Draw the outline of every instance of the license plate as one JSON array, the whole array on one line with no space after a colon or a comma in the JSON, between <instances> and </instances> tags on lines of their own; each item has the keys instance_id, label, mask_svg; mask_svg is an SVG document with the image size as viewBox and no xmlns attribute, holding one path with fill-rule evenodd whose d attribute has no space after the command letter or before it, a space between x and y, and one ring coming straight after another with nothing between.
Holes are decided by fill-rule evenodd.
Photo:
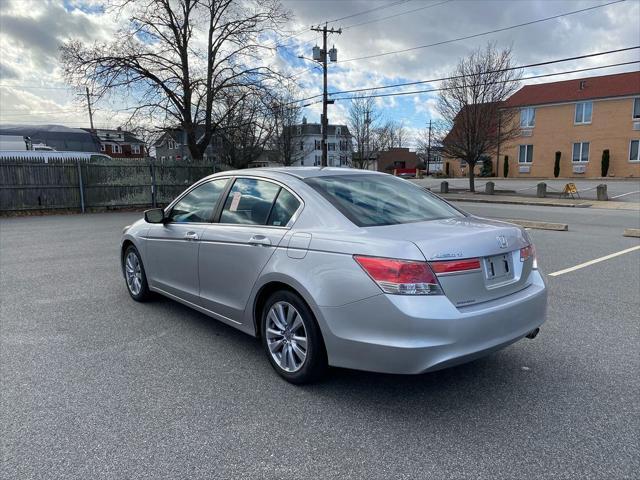
<instances>
[{"instance_id":1,"label":"license plate","mask_svg":"<svg viewBox=\"0 0 640 480\"><path fill-rule=\"evenodd\" d=\"M511 254L503 254L499 255L493 256L486 258L486 275L488 280L498 280L507 279L513 277L513 270Z\"/></svg>"}]
</instances>

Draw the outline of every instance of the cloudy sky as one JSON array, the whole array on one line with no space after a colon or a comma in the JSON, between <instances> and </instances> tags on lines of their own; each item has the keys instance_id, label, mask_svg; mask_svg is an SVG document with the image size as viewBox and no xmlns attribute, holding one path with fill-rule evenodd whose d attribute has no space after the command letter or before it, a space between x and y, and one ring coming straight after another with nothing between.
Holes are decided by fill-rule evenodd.
<instances>
[{"instance_id":1,"label":"cloudy sky","mask_svg":"<svg viewBox=\"0 0 640 480\"><path fill-rule=\"evenodd\" d=\"M448 74L460 58L490 41L501 47L511 46L516 64L520 65L633 46L640 45L640 0L540 0L350 0L282 0L293 16L289 29L300 34L282 41L286 45L265 61L285 71L297 72L302 96L311 96L321 92L321 73L307 62L296 57L301 54L311 56L311 49L320 39L319 34L306 30L313 24L328 22L331 26L344 28L342 35L332 35L330 41L338 50L339 61L329 69L329 91L337 91L437 78ZM70 126L88 126L88 115L81 97L62 81L57 49L64 40L74 38L89 43L109 39L124 19L101 7L101 0L0 0L0 123L63 124ZM435 93L381 98L376 101L384 118L402 121L415 133L436 115L433 109ZM527 76L640 60L640 49L629 52L529 69L523 73ZM95 123L100 127L117 127L127 117L121 110L136 100L117 98L96 106ZM600 8L465 40L456 39L609 3ZM550 78L546 81L605 74L638 69L638 64ZM330 106L329 117L332 122L345 122L348 99ZM312 105L305 112L310 121L319 121L320 105ZM380 54L435 43L441 44L404 53ZM438 87L435 83L409 89ZM373 55L370 59L350 60Z\"/></svg>"}]
</instances>

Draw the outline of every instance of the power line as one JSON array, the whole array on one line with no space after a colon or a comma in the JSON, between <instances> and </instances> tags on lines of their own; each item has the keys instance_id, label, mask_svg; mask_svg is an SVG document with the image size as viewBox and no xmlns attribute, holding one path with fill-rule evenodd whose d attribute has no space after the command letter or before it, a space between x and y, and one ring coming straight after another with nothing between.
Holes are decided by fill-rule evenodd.
<instances>
[{"instance_id":1,"label":"power line","mask_svg":"<svg viewBox=\"0 0 640 480\"><path fill-rule=\"evenodd\" d=\"M640 59L639 60L631 61L599 66L552 73L536 75L517 79L504 80L495 82L490 82L472 85L468 86L479 86L500 83L505 83L516 82L541 78L577 73L594 70L623 66L640 63ZM377 94L358 96L353 96L336 98L333 100L348 100L364 98L374 98L413 95L450 90L456 87L443 87L431 89L419 90L405 92L396 92L384 94Z\"/></svg>"},{"instance_id":2,"label":"power line","mask_svg":"<svg viewBox=\"0 0 640 480\"><path fill-rule=\"evenodd\" d=\"M503 71L515 70L529 68L575 60L588 58L626 51L632 50L640 48L640 46L632 46L614 50L599 52L577 56L558 59L517 66L499 70L482 72L485 73L497 73ZM336 95L346 93L353 93L363 91L379 90L389 88L421 84L455 79L464 77L466 75L458 75L433 79L416 81L385 86L372 87L334 92L330 92L330 95ZM315 95L303 98L289 103L294 103L301 102L321 97L320 93Z\"/></svg>"},{"instance_id":3,"label":"power line","mask_svg":"<svg viewBox=\"0 0 640 480\"><path fill-rule=\"evenodd\" d=\"M334 23L340 21L358 16L369 13L379 10L392 7L396 5L407 3L413 0L399 0L389 4L383 5L370 9L352 14L332 20L327 21L327 23Z\"/></svg>"},{"instance_id":4,"label":"power line","mask_svg":"<svg viewBox=\"0 0 640 480\"><path fill-rule=\"evenodd\" d=\"M73 87L46 87L30 85L12 84L0 84L0 87L17 88L31 89L52 90L68 90L72 88Z\"/></svg>"},{"instance_id":5,"label":"power line","mask_svg":"<svg viewBox=\"0 0 640 480\"><path fill-rule=\"evenodd\" d=\"M583 59L610 54L628 51L640 48L640 46L632 46L634 47L629 47L590 54L587 54L555 60L539 62L526 65L518 66L497 70L481 72L484 74L496 73L504 71L518 70L525 68L530 68L548 65L550 64ZM330 92L331 95L377 90L422 84L455 79L464 77L464 75L458 75L456 76L444 77L432 79L388 85L347 90L342 91Z\"/></svg>"},{"instance_id":6,"label":"power line","mask_svg":"<svg viewBox=\"0 0 640 480\"><path fill-rule=\"evenodd\" d=\"M377 22L401 16L419 11L431 8L451 2L452 0L446 0L433 4L398 13L359 23L350 25L342 28L345 30L352 28Z\"/></svg>"},{"instance_id":7,"label":"power line","mask_svg":"<svg viewBox=\"0 0 640 480\"><path fill-rule=\"evenodd\" d=\"M510 30L567 16L594 10L615 4L624 2L627 0L615 0L604 4L593 6L556 15L505 27L484 32L448 40L425 45L417 46L399 50L386 52L348 59L342 60L337 63L343 63L397 54L441 45L469 39Z\"/></svg>"}]
</instances>

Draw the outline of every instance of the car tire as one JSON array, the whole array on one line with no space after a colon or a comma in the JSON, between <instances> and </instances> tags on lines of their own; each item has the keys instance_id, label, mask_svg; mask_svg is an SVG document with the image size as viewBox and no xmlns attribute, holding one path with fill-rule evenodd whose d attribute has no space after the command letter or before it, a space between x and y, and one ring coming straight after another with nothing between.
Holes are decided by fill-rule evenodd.
<instances>
[{"instance_id":1,"label":"car tire","mask_svg":"<svg viewBox=\"0 0 640 480\"><path fill-rule=\"evenodd\" d=\"M299 296L290 291L282 290L274 293L268 298L261 313L261 336L264 349L271 364L278 374L287 381L294 384L304 384L316 382L325 375L328 367L326 351L320 329L311 310Z\"/></svg>"},{"instance_id":2,"label":"car tire","mask_svg":"<svg viewBox=\"0 0 640 480\"><path fill-rule=\"evenodd\" d=\"M149 290L143 263L140 255L135 246L131 245L125 251L123 258L123 271L128 292L135 301L142 302L149 301L153 296L151 291Z\"/></svg>"}]
</instances>

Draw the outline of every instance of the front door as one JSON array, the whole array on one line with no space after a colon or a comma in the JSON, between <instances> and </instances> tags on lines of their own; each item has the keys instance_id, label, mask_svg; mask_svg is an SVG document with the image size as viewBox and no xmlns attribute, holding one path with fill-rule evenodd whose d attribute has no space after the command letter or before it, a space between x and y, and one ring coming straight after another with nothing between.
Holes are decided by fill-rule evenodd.
<instances>
[{"instance_id":1,"label":"front door","mask_svg":"<svg viewBox=\"0 0 640 480\"><path fill-rule=\"evenodd\" d=\"M176 203L168 214L166 224L154 224L149 230L147 237L145 268L150 287L179 297L193 303L198 303L199 296L198 273L198 251L205 227L212 219L217 204L229 180L225 178L203 183L187 193Z\"/></svg>"},{"instance_id":2,"label":"front door","mask_svg":"<svg viewBox=\"0 0 640 480\"><path fill-rule=\"evenodd\" d=\"M291 193L277 184L266 180L250 178L237 178L227 196L220 217L219 223L213 223L205 227L200 245L199 263L200 281L200 293L202 306L222 316L237 322L241 321L250 294L258 276L269 260L285 234L290 220L300 205L299 200Z\"/></svg>"}]
</instances>

